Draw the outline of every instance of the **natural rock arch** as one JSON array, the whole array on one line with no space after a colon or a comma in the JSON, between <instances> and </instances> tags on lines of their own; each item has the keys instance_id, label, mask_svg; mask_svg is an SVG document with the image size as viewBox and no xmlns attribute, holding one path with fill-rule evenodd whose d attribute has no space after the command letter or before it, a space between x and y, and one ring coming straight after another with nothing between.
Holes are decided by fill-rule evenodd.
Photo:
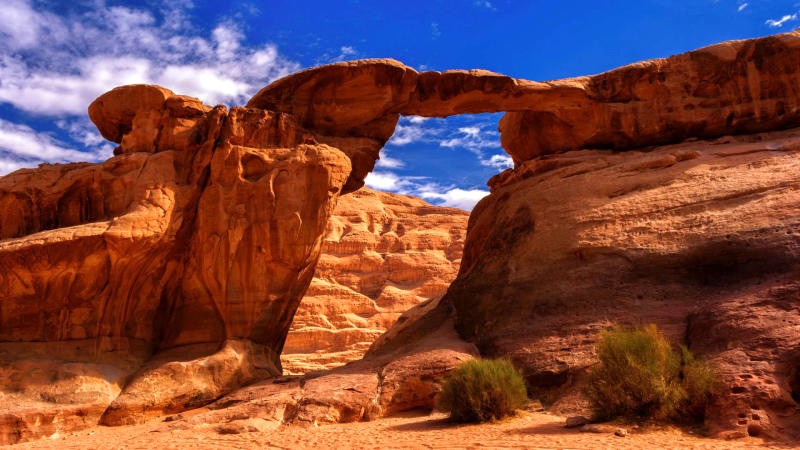
<instances>
[{"instance_id":1,"label":"natural rock arch","mask_svg":"<svg viewBox=\"0 0 800 450\"><path fill-rule=\"evenodd\" d=\"M800 96L797 88L800 75L795 69L800 63L800 34L794 32L754 40L725 42L676 56L631 64L599 75L543 82L530 81L482 70L454 70L442 72L419 72L393 59L376 59L346 62L309 69L286 77L262 88L246 106L289 113L305 128L338 145L352 158L353 170L344 192L363 186L363 178L373 167L379 151L392 134L400 114L436 117L473 113L507 112L499 123L502 146L517 164L539 156L583 148L605 148L619 150L677 142L687 138L712 138L727 134L750 133L793 127L800 124Z\"/></svg>"},{"instance_id":2,"label":"natural rock arch","mask_svg":"<svg viewBox=\"0 0 800 450\"><path fill-rule=\"evenodd\" d=\"M627 149L676 142L689 137L711 137L800 126L800 32L753 40L724 43L662 60L634 64L595 76L539 83L481 71L419 72L392 60L364 60L311 69L277 81L260 91L244 108L211 107L156 86L123 86L103 95L90 106L89 114L105 137L119 144L116 157L100 164L47 165L0 178L0 204L21 214L0 216L0 340L9 350L1 356L27 362L11 368L11 378L30 363L27 354L45 355L36 362L68 390L73 378L59 379L61 363L82 362L100 386L80 415L90 422L103 415L105 424L119 424L205 404L255 378L277 374L278 357L292 316L313 274L321 237L338 195L360 188L401 115L444 116L466 113L509 111L500 122L502 144L519 169L502 174L492 181L493 190L534 175L550 154L584 148ZM459 320L463 336L475 337L486 319L486 310L462 311ZM474 265L479 245L469 246L465 261ZM74 409L55 407L51 417L74 415Z\"/></svg>"}]
</instances>

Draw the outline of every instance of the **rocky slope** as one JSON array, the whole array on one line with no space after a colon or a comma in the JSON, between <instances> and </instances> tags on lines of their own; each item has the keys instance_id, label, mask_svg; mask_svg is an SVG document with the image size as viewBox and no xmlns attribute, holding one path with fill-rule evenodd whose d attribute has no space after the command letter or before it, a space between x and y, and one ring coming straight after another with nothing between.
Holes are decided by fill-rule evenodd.
<instances>
[{"instance_id":1,"label":"rocky slope","mask_svg":"<svg viewBox=\"0 0 800 450\"><path fill-rule=\"evenodd\" d=\"M362 357L373 341L396 321L402 313L421 302L442 296L458 271L466 232L467 212L459 209L434 206L416 198L380 192L364 188L341 198L328 224L315 276L296 313L281 356L284 373L302 373L334 367Z\"/></svg>"},{"instance_id":2,"label":"rocky slope","mask_svg":"<svg viewBox=\"0 0 800 450\"><path fill-rule=\"evenodd\" d=\"M316 423L363 420L411 408L431 407L441 378L454 365L477 354L509 356L523 368L533 392L562 411L572 407L582 371L594 361L592 346L599 330L614 323L656 323L718 368L721 385L706 421L716 434L778 436L797 435L800 416L798 369L800 242L797 128L800 124L800 31L766 38L729 42L664 59L638 63L595 76L539 83L481 71L418 72L393 60L368 60L336 64L294 74L265 87L243 108L210 107L154 86L126 86L99 97L89 114L104 136L120 145L114 158L97 165L79 164L19 171L0 180L0 203L10 213L0 218L0 378L0 441L14 442L101 422L118 426L215 402L181 426L254 417L281 423ZM327 222L339 196L359 189L401 114L435 116L509 110L500 122L501 141L517 165L490 181L492 192L472 213L460 272L444 298L411 308L357 363L300 380L276 379L225 395L243 385L278 372L279 356L297 306L313 276Z\"/></svg>"}]
</instances>

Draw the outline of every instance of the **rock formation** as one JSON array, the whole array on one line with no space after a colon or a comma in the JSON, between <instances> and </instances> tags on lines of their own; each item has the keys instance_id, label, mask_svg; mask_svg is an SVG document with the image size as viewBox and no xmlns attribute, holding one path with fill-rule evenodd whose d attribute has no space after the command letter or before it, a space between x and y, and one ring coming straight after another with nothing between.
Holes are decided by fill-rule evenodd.
<instances>
[{"instance_id":1,"label":"rock formation","mask_svg":"<svg viewBox=\"0 0 800 450\"><path fill-rule=\"evenodd\" d=\"M247 382L280 373L278 357L295 310L312 277L326 223L350 171L349 159L340 150L318 143L290 118L282 113L242 108L207 107L198 101L153 86L125 86L101 96L90 107L90 116L106 138L121 144L106 163L43 166L35 170L21 170L0 179L0 201L7 212L0 219L0 290L0 330L3 397L3 425L5 442L60 429L62 421L96 422L101 413L105 424L131 423L153 415L202 405Z\"/></svg>"},{"instance_id":2,"label":"rock formation","mask_svg":"<svg viewBox=\"0 0 800 450\"><path fill-rule=\"evenodd\" d=\"M361 357L378 336L391 326L403 312L424 301L442 296L457 273L463 248L468 213L459 209L434 206L416 198L380 192L364 188L341 198L328 224L315 276L296 313L281 356L284 372L301 373L338 366Z\"/></svg>"},{"instance_id":3,"label":"rock formation","mask_svg":"<svg viewBox=\"0 0 800 450\"><path fill-rule=\"evenodd\" d=\"M393 60L368 60L337 64L300 72L263 88L244 108L209 107L158 87L132 86L115 89L94 102L89 113L105 137L120 144L115 157L98 165L78 164L19 171L0 180L0 202L8 212L0 221L0 333L4 403L1 428L6 443L96 421L117 425L208 403L247 382L275 373L292 317L313 275L326 224L339 195L359 189L401 114L429 116L508 110L500 124L501 140L516 166L491 180L492 193L473 210L459 275L443 299L416 306L373 346L364 360L301 382L259 384L216 401L213 411L256 410L267 404L277 420L290 423L360 420L409 408L432 405L438 380L452 366L476 353L509 356L523 368L533 392L563 410L583 370L592 363L596 332L613 323L656 323L718 367L722 387L708 415L710 429L733 436L798 434L800 387L798 380L800 239L797 209L800 111L800 31L771 37L725 43L665 59L633 64L601 75L541 83L480 71L418 72Z\"/></svg>"},{"instance_id":4,"label":"rock formation","mask_svg":"<svg viewBox=\"0 0 800 450\"><path fill-rule=\"evenodd\" d=\"M475 342L483 355L509 357L523 368L532 391L564 412L573 406L564 391L580 383L581 372L595 361L593 343L600 331L615 324L638 325L655 323L677 343L684 343L716 367L723 387L708 415L711 430L754 435L798 431L797 388L792 386L800 337L800 317L798 313L800 262L798 203L800 199L800 129L779 132L736 136L623 152L580 150L529 161L493 179L491 195L474 209L460 273L442 302L452 302L457 312L459 334Z\"/></svg>"}]
</instances>

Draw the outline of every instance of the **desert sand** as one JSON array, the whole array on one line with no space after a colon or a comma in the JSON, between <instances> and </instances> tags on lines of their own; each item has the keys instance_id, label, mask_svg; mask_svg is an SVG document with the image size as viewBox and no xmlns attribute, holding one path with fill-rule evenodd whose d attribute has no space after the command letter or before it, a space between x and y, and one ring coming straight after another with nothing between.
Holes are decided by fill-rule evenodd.
<instances>
[{"instance_id":1,"label":"desert sand","mask_svg":"<svg viewBox=\"0 0 800 450\"><path fill-rule=\"evenodd\" d=\"M188 428L180 422L155 422L129 427L98 427L50 439L16 445L14 449L154 449L217 448L240 449L299 449L303 448L342 449L346 448L441 449L497 448L508 449L673 449L681 448L710 449L797 448L798 444L771 442L752 437L728 441L701 437L676 428L646 428L642 432L623 425L630 433L624 437L614 436L613 431L620 426L607 426L610 431L601 433L584 432L564 428L564 418L546 413L525 411L512 418L493 423L466 425L459 425L448 422L445 414L409 414L366 422L327 425L314 427L284 426L264 431L245 431L264 425L246 422L221 428L213 424L200 428Z\"/></svg>"}]
</instances>

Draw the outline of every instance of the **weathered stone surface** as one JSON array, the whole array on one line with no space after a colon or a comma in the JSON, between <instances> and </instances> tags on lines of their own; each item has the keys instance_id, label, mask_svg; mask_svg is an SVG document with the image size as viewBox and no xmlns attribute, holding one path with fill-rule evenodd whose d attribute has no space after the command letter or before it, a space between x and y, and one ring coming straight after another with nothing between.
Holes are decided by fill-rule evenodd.
<instances>
[{"instance_id":1,"label":"weathered stone surface","mask_svg":"<svg viewBox=\"0 0 800 450\"><path fill-rule=\"evenodd\" d=\"M792 32L759 39L726 42L668 58L636 63L597 75L541 83L518 79L481 70L419 73L395 60L378 59L346 62L307 70L282 79L264 88L248 102L248 106L268 108L293 114L305 126L325 136L371 138L382 145L391 135L399 114L441 117L457 114L508 111L499 124L504 148L518 164L537 156L584 148L626 149L677 142L690 137L712 138L729 134L761 132L800 126L800 73L795 69L800 63L800 33ZM348 186L360 186L378 155L379 145L371 151L365 150L357 154L344 149L360 169L354 172Z\"/></svg>"},{"instance_id":2,"label":"weathered stone surface","mask_svg":"<svg viewBox=\"0 0 800 450\"><path fill-rule=\"evenodd\" d=\"M800 338L800 316L797 309L800 268L800 213L800 129L691 142L640 151L616 152L596 150L575 151L528 161L492 180L492 192L473 211L460 273L444 298L454 304L461 335L476 342L483 355L511 357L522 368L535 395L560 398L559 388L570 385L583 370L595 362L593 345L599 332L612 324L657 324L677 343L685 343L719 370L724 388L708 416L714 431L752 424L751 414L759 415L762 435L795 432L800 413L793 384ZM747 418L741 426L739 414Z\"/></svg>"},{"instance_id":3,"label":"weathered stone surface","mask_svg":"<svg viewBox=\"0 0 800 450\"><path fill-rule=\"evenodd\" d=\"M798 89L800 57L800 33L794 32L758 39L726 42L668 58L636 63L598 75L569 80L569 84L581 86L584 96L578 103L556 108L547 105L505 115L500 124L503 147L519 162L539 155L586 147L597 148L626 149L677 142L690 137L712 138L730 134L771 131L800 125L800 93Z\"/></svg>"},{"instance_id":4,"label":"weathered stone surface","mask_svg":"<svg viewBox=\"0 0 800 450\"><path fill-rule=\"evenodd\" d=\"M581 427L590 423L590 421L587 417L583 416L571 416L566 418L565 425L566 428L572 428Z\"/></svg>"},{"instance_id":5,"label":"weathered stone surface","mask_svg":"<svg viewBox=\"0 0 800 450\"><path fill-rule=\"evenodd\" d=\"M88 114L97 127L102 136L113 142L120 143L126 135L130 135L129 139L141 136L152 143L157 133L157 126L166 100L175 94L171 91L160 86L150 85L127 85L118 87L104 94L93 102L89 107ZM137 146L129 142L125 147L131 151Z\"/></svg>"},{"instance_id":6,"label":"weathered stone surface","mask_svg":"<svg viewBox=\"0 0 800 450\"><path fill-rule=\"evenodd\" d=\"M102 421L108 424L121 424L206 403L251 380L279 373L279 355L295 310L313 274L327 220L351 168L346 154L320 143L284 114L261 110L213 108L153 86L127 86L102 95L89 110L105 135L120 142L117 156L103 163L44 166L36 170L21 170L0 179L0 203L13 213L0 216L0 292L0 353L12 369L6 377L17 379L27 363L30 341L78 346L71 352L41 350L44 367L66 381L62 389L73 389L75 373L96 371L96 361L111 360L116 376L98 378L99 388L76 399L54 387L2 385L4 395L19 391L32 402L45 398L54 417L83 404L92 421L123 390ZM28 421L24 409L10 408L7 420ZM29 435L57 433L42 426ZM150 363L139 370L141 364L155 354ZM69 372L58 367L80 367Z\"/></svg>"},{"instance_id":7,"label":"weathered stone surface","mask_svg":"<svg viewBox=\"0 0 800 450\"><path fill-rule=\"evenodd\" d=\"M466 229L468 213L459 209L434 206L416 198L364 189L341 198L328 224L320 258L314 278L296 314L281 357L284 370L295 374L338 366L361 357L375 339L394 323L402 313L419 303L442 296L458 271Z\"/></svg>"}]
</instances>

